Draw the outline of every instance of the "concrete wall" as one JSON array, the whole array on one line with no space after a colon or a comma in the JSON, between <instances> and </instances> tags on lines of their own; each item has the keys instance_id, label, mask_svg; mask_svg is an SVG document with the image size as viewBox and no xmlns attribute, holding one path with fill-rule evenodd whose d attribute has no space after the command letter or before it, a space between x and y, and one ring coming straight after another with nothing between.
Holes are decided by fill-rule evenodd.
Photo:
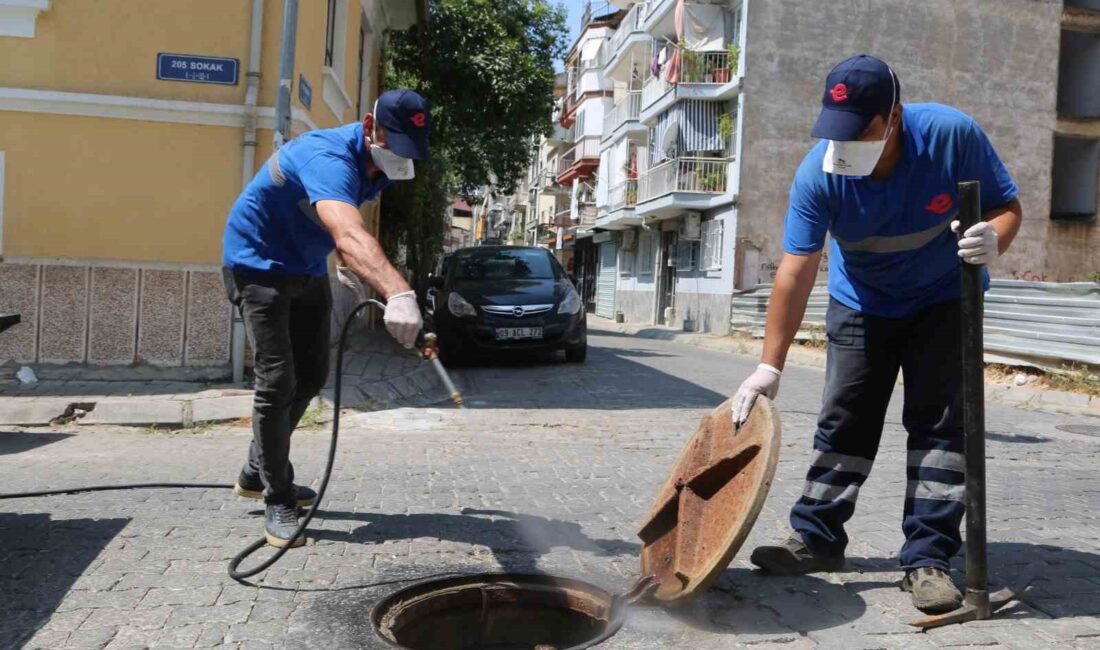
<instances>
[{"instance_id":1,"label":"concrete wall","mask_svg":"<svg viewBox=\"0 0 1100 650\"><path fill-rule=\"evenodd\" d=\"M1095 226L1068 225L1050 221L1052 157L1062 3L1048 0L881 0L869 10L867 2L852 0L791 0L783 2L752 2L747 11L748 35L745 50L743 156L740 187L738 248L744 252L758 247L763 281L768 281L770 266L779 260L788 189L798 164L813 143L808 133L818 112L825 74L841 59L864 50L881 57L894 67L901 81L903 102L934 101L953 105L972 115L985 129L1020 186L1026 221L1015 244L991 269L996 277L1039 276L1053 281L1080 280L1100 268L1100 230Z\"/></svg>"},{"instance_id":2,"label":"concrete wall","mask_svg":"<svg viewBox=\"0 0 1100 650\"><path fill-rule=\"evenodd\" d=\"M180 270L113 266L2 264L0 268L0 312L20 312L22 322L0 336L0 362L11 359L21 363L88 363L99 365L146 363L159 366L229 366L230 305L225 298L221 272L210 270Z\"/></svg>"}]
</instances>

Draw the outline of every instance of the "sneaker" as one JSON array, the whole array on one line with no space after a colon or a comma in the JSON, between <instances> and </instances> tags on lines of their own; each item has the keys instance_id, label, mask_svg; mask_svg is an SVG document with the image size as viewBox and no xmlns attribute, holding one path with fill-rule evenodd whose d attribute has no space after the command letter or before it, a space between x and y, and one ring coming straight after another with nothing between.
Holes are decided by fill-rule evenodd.
<instances>
[{"instance_id":1,"label":"sneaker","mask_svg":"<svg viewBox=\"0 0 1100 650\"><path fill-rule=\"evenodd\" d=\"M956 588L946 571L930 567L921 567L907 571L901 583L901 589L911 593L913 605L924 613L933 614L939 614L951 611L961 606L963 599L961 592Z\"/></svg>"},{"instance_id":2,"label":"sneaker","mask_svg":"<svg viewBox=\"0 0 1100 650\"><path fill-rule=\"evenodd\" d=\"M276 547L282 547L287 546L294 533L298 529L299 521L297 515L297 510L294 506L282 504L267 504L265 511L265 531L267 543ZM301 546L306 542L304 534L295 541L294 546Z\"/></svg>"},{"instance_id":3,"label":"sneaker","mask_svg":"<svg viewBox=\"0 0 1100 650\"><path fill-rule=\"evenodd\" d=\"M262 501L264 487L259 477L252 477L242 472L239 476L233 490L238 496ZM309 507L313 505L317 496L314 490L305 486L293 485L296 503L297 507Z\"/></svg>"},{"instance_id":4,"label":"sneaker","mask_svg":"<svg viewBox=\"0 0 1100 650\"><path fill-rule=\"evenodd\" d=\"M813 553L796 534L792 534L781 546L758 546L751 555L750 561L766 573L784 576L799 575L818 572L832 572L841 570L844 566L845 560L843 555L828 556Z\"/></svg>"}]
</instances>

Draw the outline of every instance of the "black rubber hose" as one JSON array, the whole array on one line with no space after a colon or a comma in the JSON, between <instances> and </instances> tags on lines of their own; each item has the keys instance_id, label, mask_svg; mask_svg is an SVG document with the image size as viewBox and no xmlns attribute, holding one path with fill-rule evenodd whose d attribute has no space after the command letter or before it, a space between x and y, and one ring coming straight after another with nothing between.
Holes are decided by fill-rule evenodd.
<instances>
[{"instance_id":1,"label":"black rubber hose","mask_svg":"<svg viewBox=\"0 0 1100 650\"><path fill-rule=\"evenodd\" d=\"M356 305L346 318L342 326L338 342L335 370L333 405L333 417L330 442L326 464L315 500L296 530L285 546L277 548L275 553L255 567L245 570L238 570L240 563L247 557L266 545L266 538L260 538L231 559L228 566L228 575L239 583L269 568L279 560L294 544L301 537L314 516L326 492L334 464L338 438L343 369L343 358L349 329L357 314L368 304L385 311L385 305L378 300L369 299ZM136 483L126 484L89 486L53 490L0 494L0 500L74 494L100 491L159 488L232 488L232 485L209 483Z\"/></svg>"}]
</instances>

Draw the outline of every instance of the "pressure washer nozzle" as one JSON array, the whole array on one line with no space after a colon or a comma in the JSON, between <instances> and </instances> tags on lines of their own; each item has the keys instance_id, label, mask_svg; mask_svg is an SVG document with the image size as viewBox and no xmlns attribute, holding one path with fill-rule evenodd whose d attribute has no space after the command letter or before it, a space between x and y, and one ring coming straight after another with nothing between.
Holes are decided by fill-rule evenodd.
<instances>
[{"instance_id":1,"label":"pressure washer nozzle","mask_svg":"<svg viewBox=\"0 0 1100 650\"><path fill-rule=\"evenodd\" d=\"M456 407L460 408L464 408L464 400L461 394L456 391L451 394L450 398Z\"/></svg>"}]
</instances>

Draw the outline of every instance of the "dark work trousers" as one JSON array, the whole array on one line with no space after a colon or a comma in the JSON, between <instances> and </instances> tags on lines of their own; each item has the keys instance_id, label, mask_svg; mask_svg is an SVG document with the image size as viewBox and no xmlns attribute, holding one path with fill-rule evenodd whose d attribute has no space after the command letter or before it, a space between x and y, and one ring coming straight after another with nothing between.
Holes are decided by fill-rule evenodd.
<instances>
[{"instance_id":1,"label":"dark work trousers","mask_svg":"<svg viewBox=\"0 0 1100 650\"><path fill-rule=\"evenodd\" d=\"M310 402L325 385L329 366L329 327L332 298L328 277L236 272L223 269L228 298L240 309L249 341L252 347L255 390L252 421L253 437L243 473L263 480L265 503L294 504L292 485L293 475L289 460L290 437Z\"/></svg>"},{"instance_id":2,"label":"dark work trousers","mask_svg":"<svg viewBox=\"0 0 1100 650\"><path fill-rule=\"evenodd\" d=\"M863 314L831 299L826 320L828 342L825 386L812 459L804 491L789 515L792 527L814 552L842 554L848 541L843 525L853 515L860 488L870 473L879 445L886 411L900 368L904 383L903 424L907 431L907 487L902 524L905 541L899 557L903 568L932 567L947 570L950 559L961 547L960 525L964 512L965 472L961 390L960 310L958 300L932 305L899 320Z\"/></svg>"}]
</instances>

